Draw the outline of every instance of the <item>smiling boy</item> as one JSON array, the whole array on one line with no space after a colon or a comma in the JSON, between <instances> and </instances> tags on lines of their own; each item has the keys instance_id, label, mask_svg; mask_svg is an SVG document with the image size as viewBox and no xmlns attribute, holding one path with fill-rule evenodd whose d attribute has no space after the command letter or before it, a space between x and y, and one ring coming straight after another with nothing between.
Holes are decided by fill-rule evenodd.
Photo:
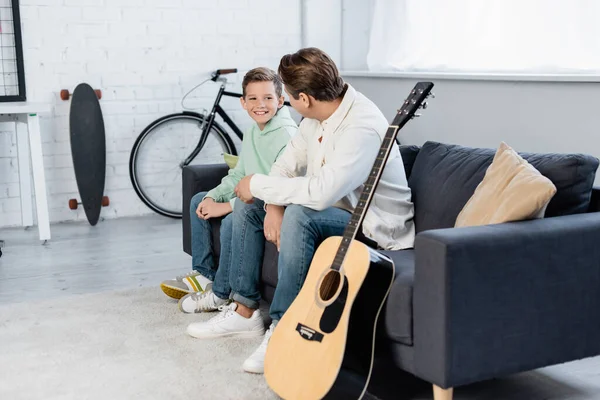
<instances>
[{"instance_id":1,"label":"smiling boy","mask_svg":"<svg viewBox=\"0 0 600 400\"><path fill-rule=\"evenodd\" d=\"M275 72L267 68L260 67L250 70L244 77L242 84L243 95L240 99L242 106L254 122L244 134L240 156L236 166L229 170L228 174L217 187L209 191L196 194L192 199L190 208L192 231L192 271L185 275L162 282L161 287L164 293L173 298L179 299L179 309L186 313L191 313L217 310L219 306L228 303L231 289L229 273L230 267L233 217L231 213L235 206L234 188L244 176L259 173L268 173L273 164L297 130L297 126L286 107L283 108L282 81ZM224 216L220 229L221 249L218 269L215 265L209 219Z\"/></svg>"}]
</instances>

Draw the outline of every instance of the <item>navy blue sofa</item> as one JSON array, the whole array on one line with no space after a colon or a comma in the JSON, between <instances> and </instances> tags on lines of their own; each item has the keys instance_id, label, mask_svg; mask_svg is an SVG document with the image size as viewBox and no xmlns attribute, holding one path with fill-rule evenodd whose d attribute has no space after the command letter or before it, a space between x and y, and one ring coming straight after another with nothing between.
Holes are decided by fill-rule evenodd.
<instances>
[{"instance_id":1,"label":"navy blue sofa","mask_svg":"<svg viewBox=\"0 0 600 400\"><path fill-rule=\"evenodd\" d=\"M475 227L453 228L457 216L482 179L496 151L427 141L423 146L400 146L415 207L416 240L414 249L401 251L383 251L395 262L396 278L380 321L382 334L377 343L378 363L403 370L436 386L440 398L451 399L453 387L600 354L600 190L593 187L599 159L583 154L520 154L556 185L557 192L548 206L544 219ZM227 172L227 165L188 166L183 173L184 210L188 210L192 194L213 188ZM262 274L263 296L268 302L272 297L277 281L277 253L274 246L267 242ZM183 248L190 254L189 214L183 213ZM213 229L215 250L219 253L218 220Z\"/></svg>"}]
</instances>

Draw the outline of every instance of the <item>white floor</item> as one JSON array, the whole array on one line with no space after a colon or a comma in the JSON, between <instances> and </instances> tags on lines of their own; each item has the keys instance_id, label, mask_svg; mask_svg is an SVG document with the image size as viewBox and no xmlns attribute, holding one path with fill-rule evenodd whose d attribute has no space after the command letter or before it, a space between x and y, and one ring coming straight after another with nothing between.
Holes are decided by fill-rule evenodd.
<instances>
[{"instance_id":1,"label":"white floor","mask_svg":"<svg viewBox=\"0 0 600 400\"><path fill-rule=\"evenodd\" d=\"M157 286L160 281L189 270L191 259L181 248L181 221L154 216L101 221L95 228L83 222L52 225L52 241L42 246L39 242L36 229L1 229L0 238L6 242L0 266L0 398L23 399L51 398L62 399L138 398L143 392L145 400L165 397L169 385L192 384L191 388L204 388L193 398L204 399L223 398L258 399L272 396L261 377L246 377L239 369L246 349L235 340L205 347L186 337L184 331L188 320L175 310L175 303L163 298ZM588 359L458 388L454 391L456 400L490 399L523 400L562 399L600 400L600 357ZM400 375L390 395L383 398L420 400L432 398L430 386ZM231 358L211 370L197 360L204 370L204 379L188 380L187 373L194 374L188 360L176 361L186 357L188 346L193 346L194 357L220 360L220 352ZM83 315L87 306L91 315L99 316L98 332L109 332L103 342L95 332L93 323L86 328L93 339L85 350L85 342L59 322L75 324L91 320ZM165 364L182 369L164 371L145 364L151 359L143 354L144 348L156 345L157 349L146 349L155 357L161 357L156 352L162 343L157 342L161 337L169 338L174 355L168 354ZM86 371L83 360L76 361L78 381L73 383L73 368L65 365L62 356L69 360L69 342L63 339L73 340L73 348L95 355L96 369ZM33 371L46 371L39 377L47 389L64 388L54 393L46 392L43 397L33 396L19 379L18 364L24 376ZM128 386L118 375L135 379L136 364L144 374L139 382L162 384L155 392L133 386L118 392L111 389L111 384ZM120 340L135 340L134 335L140 335L141 348L130 342L125 359L132 370L119 370L119 353L114 351ZM239 392L234 384L226 396L214 396L212 391L228 382L244 382L246 391ZM152 315L147 321L154 323L152 331L135 330L136 324L146 312ZM125 319L121 326L113 316L103 321L102 312L115 314ZM80 392L85 386L81 382L88 382L88 388L96 387L97 394ZM117 331L129 329L130 334L116 335L110 330L111 322ZM178 388L171 398L182 398L186 392ZM164 381L164 375L181 377L180 381ZM123 308L134 310L136 315L129 318L126 311L115 311ZM45 325L53 335L49 338L43 335ZM98 389L97 382L109 386ZM221 381L222 374L231 375Z\"/></svg>"},{"instance_id":2,"label":"white floor","mask_svg":"<svg viewBox=\"0 0 600 400\"><path fill-rule=\"evenodd\" d=\"M51 226L52 239L42 246L35 227L25 230L21 228L2 229L0 235L5 244L0 262L0 304L28 301L41 298L45 299L93 292L150 286L154 286L164 279L189 271L192 258L183 252L181 241L181 221L153 215L144 217L101 221L94 228L85 222L55 224Z\"/></svg>"}]
</instances>

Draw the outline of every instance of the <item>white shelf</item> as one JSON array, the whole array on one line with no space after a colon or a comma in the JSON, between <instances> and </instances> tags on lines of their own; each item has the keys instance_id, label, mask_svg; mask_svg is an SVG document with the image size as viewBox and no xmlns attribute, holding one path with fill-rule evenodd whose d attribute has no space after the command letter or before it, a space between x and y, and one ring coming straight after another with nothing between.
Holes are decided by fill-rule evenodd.
<instances>
[{"instance_id":1,"label":"white shelf","mask_svg":"<svg viewBox=\"0 0 600 400\"><path fill-rule=\"evenodd\" d=\"M2 103L0 102L0 114L27 114L50 113L51 109L50 105L46 103L16 102Z\"/></svg>"}]
</instances>

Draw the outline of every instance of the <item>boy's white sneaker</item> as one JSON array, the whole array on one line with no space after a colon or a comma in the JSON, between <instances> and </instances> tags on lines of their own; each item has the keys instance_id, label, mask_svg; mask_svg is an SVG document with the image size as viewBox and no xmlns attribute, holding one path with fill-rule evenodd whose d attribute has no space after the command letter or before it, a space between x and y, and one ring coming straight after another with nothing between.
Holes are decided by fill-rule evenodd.
<instances>
[{"instance_id":1,"label":"boy's white sneaker","mask_svg":"<svg viewBox=\"0 0 600 400\"><path fill-rule=\"evenodd\" d=\"M250 373L260 374L264 374L264 361L268 344L271 336L275 327L272 323L269 328L266 332L263 340L261 344L249 358L247 358L243 364L243 370Z\"/></svg>"},{"instance_id":2,"label":"boy's white sneaker","mask_svg":"<svg viewBox=\"0 0 600 400\"><path fill-rule=\"evenodd\" d=\"M221 306L229 303L230 299L222 299L216 296L212 290L212 286L210 283L204 292L192 293L186 295L179 300L178 305L181 312L188 313L195 313L215 311Z\"/></svg>"},{"instance_id":3,"label":"boy's white sneaker","mask_svg":"<svg viewBox=\"0 0 600 400\"><path fill-rule=\"evenodd\" d=\"M201 339L205 339L221 337L241 337L245 338L258 337L263 335L265 330L260 310L255 310L250 318L245 318L236 312L237 306L236 302L228 305L223 305L219 307L220 313L209 320L205 322L199 322L188 325L187 332L190 336Z\"/></svg>"}]
</instances>

